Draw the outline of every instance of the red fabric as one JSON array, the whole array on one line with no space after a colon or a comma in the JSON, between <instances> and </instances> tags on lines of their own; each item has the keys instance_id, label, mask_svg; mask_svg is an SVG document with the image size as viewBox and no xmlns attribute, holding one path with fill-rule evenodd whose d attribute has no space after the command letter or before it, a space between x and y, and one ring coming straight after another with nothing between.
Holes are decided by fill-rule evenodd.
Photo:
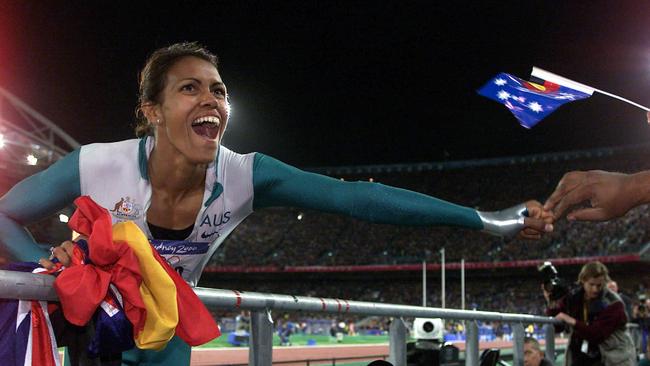
<instances>
[{"instance_id":1,"label":"red fabric","mask_svg":"<svg viewBox=\"0 0 650 366\"><path fill-rule=\"evenodd\" d=\"M152 246L152 252L155 258L162 266L176 285L176 289L179 319L175 333L190 346L197 346L208 342L220 336L220 331L213 317L192 289L174 269L168 264L166 260L159 255Z\"/></svg>"},{"instance_id":2,"label":"red fabric","mask_svg":"<svg viewBox=\"0 0 650 366\"><path fill-rule=\"evenodd\" d=\"M45 366L56 366L52 349L52 342L46 319L41 307L38 301L31 301L31 311L32 341L32 365Z\"/></svg>"},{"instance_id":3,"label":"red fabric","mask_svg":"<svg viewBox=\"0 0 650 366\"><path fill-rule=\"evenodd\" d=\"M94 265L73 265L81 262L74 260L72 266L61 272L54 283L66 319L75 325L85 325L106 295L109 283L113 283L122 295L124 302L123 308L128 319L133 325L134 334L138 334L144 327L146 312L139 290L142 279L137 258L128 245L124 243L112 242L112 223L110 215L107 210L99 206L86 195L75 199L77 209L68 223L70 228L88 237L89 255Z\"/></svg>"},{"instance_id":4,"label":"red fabric","mask_svg":"<svg viewBox=\"0 0 650 366\"><path fill-rule=\"evenodd\" d=\"M70 228L88 237L89 256L94 265L74 265L84 263L77 258L78 250L76 250L72 265L60 273L54 284L67 320L76 325L85 325L106 295L109 283L113 283L123 296L124 308L127 317L134 326L134 334L138 334L144 327L146 312L139 290L142 279L137 258L128 244L117 241L113 242L111 217L107 210L99 206L86 195L75 200L77 209L68 223ZM176 286L179 317L176 334L187 343L192 346L203 344L219 336L220 332L214 319L195 293L176 271L151 247L153 255L172 279Z\"/></svg>"}]
</instances>

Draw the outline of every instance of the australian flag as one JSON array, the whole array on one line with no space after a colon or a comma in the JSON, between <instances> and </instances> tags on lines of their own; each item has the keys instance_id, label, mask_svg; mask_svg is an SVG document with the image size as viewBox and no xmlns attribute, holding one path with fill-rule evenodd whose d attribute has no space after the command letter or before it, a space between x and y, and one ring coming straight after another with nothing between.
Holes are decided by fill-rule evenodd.
<instances>
[{"instance_id":1,"label":"australian flag","mask_svg":"<svg viewBox=\"0 0 650 366\"><path fill-rule=\"evenodd\" d=\"M494 100L504 105L509 109L525 128L531 128L562 105L566 103L590 97L591 93L581 91L562 85L547 81L533 75L532 81L527 81L506 73L500 73L477 91L481 95Z\"/></svg>"}]
</instances>

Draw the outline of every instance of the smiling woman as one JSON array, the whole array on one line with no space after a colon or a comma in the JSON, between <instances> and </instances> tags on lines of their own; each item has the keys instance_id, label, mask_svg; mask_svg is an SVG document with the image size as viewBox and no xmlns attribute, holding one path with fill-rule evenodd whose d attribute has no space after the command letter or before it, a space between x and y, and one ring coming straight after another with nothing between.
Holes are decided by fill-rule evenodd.
<instances>
[{"instance_id":1,"label":"smiling woman","mask_svg":"<svg viewBox=\"0 0 650 366\"><path fill-rule=\"evenodd\" d=\"M219 73L216 56L195 43L180 43L158 50L151 55L141 74L138 114L140 120L136 129L137 139L83 146L46 170L19 183L0 200L0 241L16 259L29 260L47 256L22 227L65 206L81 195L87 195L110 212L113 223L131 220L145 233L153 246L189 284L196 285L208 260L230 233L256 209L274 206L291 206L342 214L373 222L417 226L448 225L480 230L496 235L511 237L518 234L527 238L539 238L542 233L552 230L548 215L537 201L530 201L503 211L481 212L415 192L370 182L348 182L303 171L260 153L238 154L220 144L228 122L229 110L226 88ZM121 357L125 364L189 365L191 347L175 336L163 351L157 352L135 349L124 352ZM68 254L75 243L67 242L53 253L66 266L70 261ZM43 258L40 263L49 269L54 264Z\"/></svg>"}]
</instances>

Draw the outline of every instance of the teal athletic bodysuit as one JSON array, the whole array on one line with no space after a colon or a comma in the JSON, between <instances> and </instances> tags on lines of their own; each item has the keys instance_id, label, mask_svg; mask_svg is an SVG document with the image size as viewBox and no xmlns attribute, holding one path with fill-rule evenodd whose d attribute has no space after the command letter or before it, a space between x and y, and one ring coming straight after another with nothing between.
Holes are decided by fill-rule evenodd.
<instances>
[{"instance_id":1,"label":"teal athletic bodysuit","mask_svg":"<svg viewBox=\"0 0 650 366\"><path fill-rule=\"evenodd\" d=\"M0 199L0 241L13 258L22 261L34 261L49 256L48 252L36 243L24 227L54 213L68 205L80 195L88 195L111 213L114 222L132 220L150 237L154 246L184 278L190 285L195 286L209 258L235 227L256 209L275 206L290 206L341 214L372 222L416 226L448 225L480 230L488 228L478 211L418 193L371 182L348 182L317 174L303 171L260 153L238 154L222 146L215 160L207 169L203 204L191 232L183 241L164 241L170 238L154 238L146 222L146 213L151 201L151 186L148 179L147 160L153 148L153 137L111 143L93 144L82 146L45 170L23 180ZM123 353L123 365L189 365L190 347L176 336L161 352L134 350Z\"/></svg>"}]
</instances>

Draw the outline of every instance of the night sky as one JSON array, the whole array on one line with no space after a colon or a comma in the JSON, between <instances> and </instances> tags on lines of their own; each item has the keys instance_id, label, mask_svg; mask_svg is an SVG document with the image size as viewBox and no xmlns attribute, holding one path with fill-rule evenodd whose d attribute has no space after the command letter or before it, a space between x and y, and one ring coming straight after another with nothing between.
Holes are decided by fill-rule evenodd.
<instances>
[{"instance_id":1,"label":"night sky","mask_svg":"<svg viewBox=\"0 0 650 366\"><path fill-rule=\"evenodd\" d=\"M133 137L132 127L137 91L137 74L147 55L159 47L182 40L198 40L221 57L221 74L229 89L234 111L223 144L238 152L260 151L300 167L340 165L380 164L469 159L621 145L649 141L650 131L644 111L600 95L564 106L532 130L523 129L505 107L477 95L475 90L496 74L504 71L527 79L533 65L650 106L650 1L501 1L497 2L379 1L202 1L161 6L162 1L120 7L111 1L98 6L85 1L55 2L8 0L0 3L0 85L17 95L82 143L114 141Z\"/></svg>"}]
</instances>

